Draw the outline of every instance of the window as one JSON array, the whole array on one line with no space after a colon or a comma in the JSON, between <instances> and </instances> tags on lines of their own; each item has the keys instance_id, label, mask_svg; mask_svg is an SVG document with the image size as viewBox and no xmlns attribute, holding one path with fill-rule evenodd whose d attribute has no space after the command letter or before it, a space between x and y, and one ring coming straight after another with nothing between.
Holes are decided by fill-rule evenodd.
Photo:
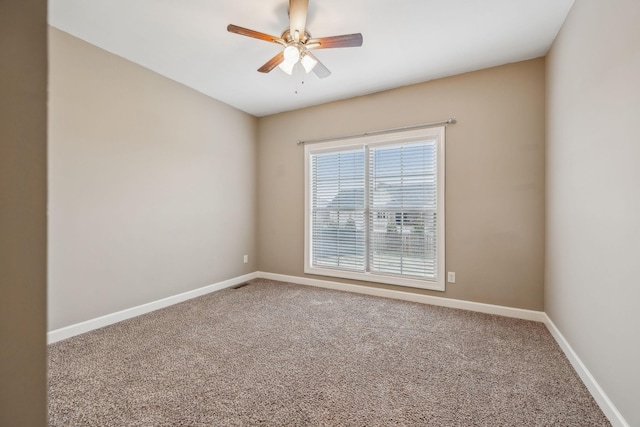
<instances>
[{"instance_id":1,"label":"window","mask_svg":"<svg viewBox=\"0 0 640 427\"><path fill-rule=\"evenodd\" d=\"M305 146L305 273L370 281L444 291L444 127L438 127L332 141Z\"/></svg>"}]
</instances>

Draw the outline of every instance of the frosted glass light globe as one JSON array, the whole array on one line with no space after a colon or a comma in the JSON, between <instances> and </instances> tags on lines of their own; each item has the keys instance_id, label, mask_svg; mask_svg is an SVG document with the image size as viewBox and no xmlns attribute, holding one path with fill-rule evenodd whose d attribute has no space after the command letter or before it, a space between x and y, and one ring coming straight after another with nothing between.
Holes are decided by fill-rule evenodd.
<instances>
[{"instance_id":1,"label":"frosted glass light globe","mask_svg":"<svg viewBox=\"0 0 640 427\"><path fill-rule=\"evenodd\" d=\"M295 64L300 58L300 53L297 47L293 46L287 46L284 50L284 58L285 62L291 63Z\"/></svg>"}]
</instances>

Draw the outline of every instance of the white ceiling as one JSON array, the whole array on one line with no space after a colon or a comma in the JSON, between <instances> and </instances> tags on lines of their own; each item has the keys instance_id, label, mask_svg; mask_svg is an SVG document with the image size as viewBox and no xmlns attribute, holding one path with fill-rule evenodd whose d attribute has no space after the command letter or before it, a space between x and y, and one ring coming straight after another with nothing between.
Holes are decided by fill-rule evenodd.
<instances>
[{"instance_id":1,"label":"white ceiling","mask_svg":"<svg viewBox=\"0 0 640 427\"><path fill-rule=\"evenodd\" d=\"M49 0L49 23L55 27L255 116L263 116L503 64L544 56L559 30L574 0L310 0L307 29L314 38L360 32L364 39L363 47L319 50L313 52L333 73L321 81L312 73L308 75L299 67L292 77L277 68L268 74L257 73L257 69L282 48L276 44L228 33L225 29L229 23L277 36L288 26L288 0Z\"/></svg>"}]
</instances>

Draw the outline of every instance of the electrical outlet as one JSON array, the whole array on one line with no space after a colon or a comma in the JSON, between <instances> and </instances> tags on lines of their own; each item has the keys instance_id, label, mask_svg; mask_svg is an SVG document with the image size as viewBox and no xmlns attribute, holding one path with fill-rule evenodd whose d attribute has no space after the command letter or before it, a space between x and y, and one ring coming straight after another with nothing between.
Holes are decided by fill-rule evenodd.
<instances>
[{"instance_id":1,"label":"electrical outlet","mask_svg":"<svg viewBox=\"0 0 640 427\"><path fill-rule=\"evenodd\" d=\"M455 283L456 279L455 278L455 272L448 272L447 281L450 283Z\"/></svg>"},{"instance_id":2,"label":"electrical outlet","mask_svg":"<svg viewBox=\"0 0 640 427\"><path fill-rule=\"evenodd\" d=\"M246 265L249 261L249 259L248 255L244 255L244 262Z\"/></svg>"}]
</instances>

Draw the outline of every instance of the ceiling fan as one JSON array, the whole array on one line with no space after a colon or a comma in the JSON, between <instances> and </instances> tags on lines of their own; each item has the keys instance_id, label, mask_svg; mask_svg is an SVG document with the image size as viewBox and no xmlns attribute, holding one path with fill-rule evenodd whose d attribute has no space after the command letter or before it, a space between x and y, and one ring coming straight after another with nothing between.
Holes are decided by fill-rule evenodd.
<instances>
[{"instance_id":1,"label":"ceiling fan","mask_svg":"<svg viewBox=\"0 0 640 427\"><path fill-rule=\"evenodd\" d=\"M284 49L259 68L258 72L267 73L271 71L277 66L291 76L295 65L300 62L308 74L312 69L319 78L328 77L331 73L309 50L316 49L351 47L360 47L363 42L362 34L358 33L320 38L312 38L305 28L308 10L308 0L289 0L289 14L290 24L280 37L273 36L231 24L226 28L230 32L282 45Z\"/></svg>"}]
</instances>

